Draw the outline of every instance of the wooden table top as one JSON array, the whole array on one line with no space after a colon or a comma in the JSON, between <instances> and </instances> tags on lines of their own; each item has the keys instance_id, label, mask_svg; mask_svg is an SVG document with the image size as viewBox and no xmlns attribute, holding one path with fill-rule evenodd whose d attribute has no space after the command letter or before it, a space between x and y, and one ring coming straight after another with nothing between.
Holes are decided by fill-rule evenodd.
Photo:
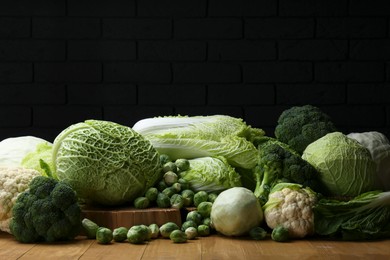
<instances>
[{"instance_id":1,"label":"wooden table top","mask_svg":"<svg viewBox=\"0 0 390 260\"><path fill-rule=\"evenodd\" d=\"M190 260L195 259L199 260L208 259L233 259L237 260L246 259L358 259L390 259L390 240L363 242L332 241L315 239L307 240L296 240L284 243L276 242L270 239L258 241L242 238L230 238L217 235L213 235L192 240L182 244L176 244L168 239L159 238L141 245L136 245L125 242L106 245L97 244L95 240L89 240L81 236L73 241L50 244L23 244L18 242L9 234L0 231L0 259L8 260L15 259L109 259L130 259L135 260L177 259Z\"/></svg>"}]
</instances>

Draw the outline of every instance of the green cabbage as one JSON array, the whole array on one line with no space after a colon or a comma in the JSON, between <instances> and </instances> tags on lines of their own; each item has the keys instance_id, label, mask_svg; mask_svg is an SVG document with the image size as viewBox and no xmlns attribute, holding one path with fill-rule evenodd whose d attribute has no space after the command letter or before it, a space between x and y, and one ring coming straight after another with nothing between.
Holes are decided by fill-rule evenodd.
<instances>
[{"instance_id":1,"label":"green cabbage","mask_svg":"<svg viewBox=\"0 0 390 260\"><path fill-rule=\"evenodd\" d=\"M307 161L315 167L319 173L319 178L327 190L327 196L340 196L353 197L363 193L374 189L376 178L376 165L371 156L369 151L355 140L349 138L340 132L334 132L328 134L312 143L304 151L302 158Z\"/></svg>"},{"instance_id":2,"label":"green cabbage","mask_svg":"<svg viewBox=\"0 0 390 260\"><path fill-rule=\"evenodd\" d=\"M202 158L191 159L189 160L190 164L190 168L186 171L180 172L180 176L190 184L191 189L195 191L218 192L229 188L236 187L241 185L240 175L235 171L233 167L228 164L227 160L223 157L200 157Z\"/></svg>"},{"instance_id":3,"label":"green cabbage","mask_svg":"<svg viewBox=\"0 0 390 260\"><path fill-rule=\"evenodd\" d=\"M168 154L173 160L181 158L191 159L200 157L219 156L224 156L232 166L250 169L256 165L258 153L256 148L252 142L255 138L264 135L264 131L260 129L250 127L241 119L223 115L215 115L211 116L195 116L191 117L185 116L176 116L149 118L138 121L133 127L134 130L141 134L153 144L160 154Z\"/></svg>"},{"instance_id":4,"label":"green cabbage","mask_svg":"<svg viewBox=\"0 0 390 260\"><path fill-rule=\"evenodd\" d=\"M53 160L58 178L70 184L77 193L80 198L97 203L105 205L118 205L132 201L137 197L145 193L147 189L153 186L162 177L162 173L159 155L149 142L129 127L123 126L112 122L95 120L87 120L87 121L75 124L62 131L55 139L53 145Z\"/></svg>"}]
</instances>

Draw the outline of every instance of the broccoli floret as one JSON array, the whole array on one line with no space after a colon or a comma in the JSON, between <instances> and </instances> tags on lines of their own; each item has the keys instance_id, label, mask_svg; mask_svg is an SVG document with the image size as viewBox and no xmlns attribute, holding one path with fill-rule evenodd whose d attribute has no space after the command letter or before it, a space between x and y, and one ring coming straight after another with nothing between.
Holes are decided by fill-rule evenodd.
<instances>
[{"instance_id":1,"label":"broccoli floret","mask_svg":"<svg viewBox=\"0 0 390 260\"><path fill-rule=\"evenodd\" d=\"M254 191L255 195L259 198L261 204L263 205L267 202L270 191L277 183L286 182L297 183L310 188L318 192L322 191L320 180L319 182L318 173L314 167L306 161L301 158L301 156L287 145L271 137L264 137L257 140L256 144L259 150L259 159L258 164L254 171L254 175L256 180L256 187Z\"/></svg>"},{"instance_id":2,"label":"broccoli floret","mask_svg":"<svg viewBox=\"0 0 390 260\"><path fill-rule=\"evenodd\" d=\"M278 119L274 134L277 139L289 145L293 149L299 153L302 154L306 147L311 143L322 137L328 133L337 131L330 117L317 107L310 105L305 105L303 106L294 106L282 112Z\"/></svg>"},{"instance_id":3,"label":"broccoli floret","mask_svg":"<svg viewBox=\"0 0 390 260\"><path fill-rule=\"evenodd\" d=\"M15 236L16 240L25 243L32 243L42 241L51 242L63 240L68 240L72 239L78 235L81 227L81 210L78 204L76 194L70 186L63 182L58 181L54 179L42 176L38 176L31 181L27 190L20 194L17 199L13 208L13 217L10 226L11 233Z\"/></svg>"}]
</instances>

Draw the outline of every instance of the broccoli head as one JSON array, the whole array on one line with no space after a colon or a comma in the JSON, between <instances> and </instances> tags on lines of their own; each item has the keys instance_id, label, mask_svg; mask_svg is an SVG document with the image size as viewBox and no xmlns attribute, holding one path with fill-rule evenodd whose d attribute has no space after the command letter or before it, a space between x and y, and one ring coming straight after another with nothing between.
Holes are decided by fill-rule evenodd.
<instances>
[{"instance_id":1,"label":"broccoli head","mask_svg":"<svg viewBox=\"0 0 390 260\"><path fill-rule=\"evenodd\" d=\"M310 105L305 105L303 106L298 106L292 107L282 112L278 119L274 134L277 139L289 145L293 149L299 153L302 154L306 147L311 143L322 137L328 133L337 131L330 117L317 107Z\"/></svg>"},{"instance_id":2,"label":"broccoli head","mask_svg":"<svg viewBox=\"0 0 390 260\"><path fill-rule=\"evenodd\" d=\"M302 184L305 187L309 187L318 192L322 191L321 184L318 173L314 167L306 161L302 159L300 155L286 144L281 142L274 138L270 137L264 137L257 140L256 144L259 150L259 161L254 171L254 175L256 180L256 186L254 193L259 199L261 204L263 205L267 202L269 193L275 185L281 182Z\"/></svg>"},{"instance_id":3,"label":"broccoli head","mask_svg":"<svg viewBox=\"0 0 390 260\"><path fill-rule=\"evenodd\" d=\"M38 176L33 178L29 185L29 189L20 194L17 199L13 208L13 217L10 224L10 230L17 240L24 243L30 243L42 241L51 242L72 239L78 235L81 227L81 210L79 206L76 194L70 186L63 182L43 176Z\"/></svg>"}]
</instances>

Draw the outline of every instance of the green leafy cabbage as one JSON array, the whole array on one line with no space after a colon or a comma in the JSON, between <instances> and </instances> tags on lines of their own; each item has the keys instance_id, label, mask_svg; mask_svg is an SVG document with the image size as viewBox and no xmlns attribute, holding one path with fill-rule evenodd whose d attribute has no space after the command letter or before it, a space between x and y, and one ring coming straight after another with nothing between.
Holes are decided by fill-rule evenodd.
<instances>
[{"instance_id":1,"label":"green leafy cabbage","mask_svg":"<svg viewBox=\"0 0 390 260\"><path fill-rule=\"evenodd\" d=\"M220 156L221 157L203 157L189 160L190 164L190 168L186 171L180 172L180 176L190 184L191 189L195 191L218 192L234 187L241 186L240 176L235 170L232 166L230 166L225 158Z\"/></svg>"},{"instance_id":2,"label":"green leafy cabbage","mask_svg":"<svg viewBox=\"0 0 390 260\"><path fill-rule=\"evenodd\" d=\"M151 143L130 128L113 122L94 120L88 120L86 121L72 125L61 132L54 141L53 146L53 162L56 168L56 173L59 179L69 183L72 188L77 192L78 196L86 200L105 205L119 205L133 200L137 197L142 195L147 189L151 187L161 178L162 171L158 152L152 147Z\"/></svg>"},{"instance_id":3,"label":"green leafy cabbage","mask_svg":"<svg viewBox=\"0 0 390 260\"><path fill-rule=\"evenodd\" d=\"M328 134L312 143L304 151L302 158L307 161L316 168L319 173L319 178L326 190L324 195L331 196L343 196L352 197L374 189L376 178L376 165L371 156L369 151L355 140L349 138L340 132L334 132Z\"/></svg>"},{"instance_id":4,"label":"green leafy cabbage","mask_svg":"<svg viewBox=\"0 0 390 260\"><path fill-rule=\"evenodd\" d=\"M264 135L264 131L260 129L249 126L241 119L223 115L213 115L211 116L176 116L149 118L138 121L133 127L134 130L141 134L152 143L159 153L168 155L173 159L183 158L190 159L202 157L217 156L224 156L232 166L248 169L253 168L257 162L257 150L252 141L256 138Z\"/></svg>"}]
</instances>

